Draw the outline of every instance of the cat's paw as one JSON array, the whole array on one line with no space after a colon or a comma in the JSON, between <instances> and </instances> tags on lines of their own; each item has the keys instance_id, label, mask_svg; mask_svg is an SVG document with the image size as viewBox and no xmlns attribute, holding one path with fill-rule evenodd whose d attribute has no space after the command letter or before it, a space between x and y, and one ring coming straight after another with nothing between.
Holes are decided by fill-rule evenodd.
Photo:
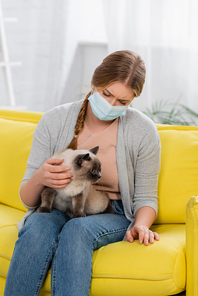
<instances>
[{"instance_id":1,"label":"cat's paw","mask_svg":"<svg viewBox=\"0 0 198 296\"><path fill-rule=\"evenodd\" d=\"M86 217L86 214L83 212L74 212L74 218Z\"/></svg>"},{"instance_id":2,"label":"cat's paw","mask_svg":"<svg viewBox=\"0 0 198 296\"><path fill-rule=\"evenodd\" d=\"M50 209L46 207L39 207L37 210L38 213L50 213Z\"/></svg>"}]
</instances>

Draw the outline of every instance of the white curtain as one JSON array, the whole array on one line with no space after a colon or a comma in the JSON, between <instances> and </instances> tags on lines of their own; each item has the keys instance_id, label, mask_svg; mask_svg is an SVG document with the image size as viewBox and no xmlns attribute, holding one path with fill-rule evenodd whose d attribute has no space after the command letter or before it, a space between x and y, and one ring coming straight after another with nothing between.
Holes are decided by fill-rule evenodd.
<instances>
[{"instance_id":1,"label":"white curtain","mask_svg":"<svg viewBox=\"0 0 198 296\"><path fill-rule=\"evenodd\" d=\"M161 100L170 100L175 101L179 100L182 103L198 112L198 0L156 0L103 0L104 10L108 35L109 48L109 52L122 49L128 49L138 52L145 62L147 70L147 74L145 86L141 97L134 100L134 107L144 111L146 107L150 107L154 103Z\"/></svg>"},{"instance_id":2,"label":"white curtain","mask_svg":"<svg viewBox=\"0 0 198 296\"><path fill-rule=\"evenodd\" d=\"M87 85L85 92L88 90L92 73L95 67L106 54L121 49L129 49L138 53L145 60L147 71L146 83L141 97L134 100L133 106L143 111L154 103L163 100L179 101L198 112L198 0L54 0L1 0L3 9L4 17L18 17L18 23L6 23L6 31L8 43L8 49L11 61L22 61L22 67L12 67L13 83L17 105L24 105L26 110L45 111L59 104L79 99L82 88L81 83ZM0 86L0 105L5 104L5 97ZM108 46L108 51L102 47L101 44ZM0 84L3 85L1 77L0 72ZM88 44L89 48L83 45Z\"/></svg>"},{"instance_id":3,"label":"white curtain","mask_svg":"<svg viewBox=\"0 0 198 296\"><path fill-rule=\"evenodd\" d=\"M104 25L103 4L102 0L16 0L2 0L3 14L5 18L15 17L19 20L15 23L8 22L4 24L7 38L7 45L10 58L10 61L21 61L22 65L19 67L12 67L11 70L14 90L17 106L24 108L25 110L42 111L46 111L53 107L62 103L69 102L80 98L82 74L82 56L79 47L81 43L94 43L104 41L105 31ZM0 67L0 107L8 103L4 89L4 81ZM0 62L1 60L1 43L0 45ZM93 62L91 69L96 66ZM90 77L87 84L90 84Z\"/></svg>"},{"instance_id":4,"label":"white curtain","mask_svg":"<svg viewBox=\"0 0 198 296\"><path fill-rule=\"evenodd\" d=\"M17 67L11 67L11 71L14 90L16 103L21 108L27 110L44 111L54 105L53 101L56 97L58 103L60 94L59 93L60 88L59 85L62 78L63 68L63 52L65 36L64 30L60 30L60 27L66 27L66 21L64 14L67 4L64 0L55 1L51 0L26 0L10 0L12 1L2 0L2 7L4 18L17 17L17 23L5 22L5 29L7 40L7 45L10 61L21 61L21 66ZM4 83L3 79L0 79L0 105L7 105L8 101L6 97L6 93L3 93Z\"/></svg>"}]
</instances>

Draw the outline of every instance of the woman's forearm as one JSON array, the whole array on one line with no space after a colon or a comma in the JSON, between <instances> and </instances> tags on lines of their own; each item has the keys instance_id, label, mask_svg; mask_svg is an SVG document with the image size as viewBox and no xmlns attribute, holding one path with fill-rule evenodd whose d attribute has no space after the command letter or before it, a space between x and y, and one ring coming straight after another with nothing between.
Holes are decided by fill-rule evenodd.
<instances>
[{"instance_id":1,"label":"woman's forearm","mask_svg":"<svg viewBox=\"0 0 198 296\"><path fill-rule=\"evenodd\" d=\"M150 227L153 223L156 218L156 213L154 209L148 206L144 206L146 207L140 207L142 208L138 209L135 215L135 225L142 225L147 227L150 228Z\"/></svg>"},{"instance_id":2,"label":"woman's forearm","mask_svg":"<svg viewBox=\"0 0 198 296\"><path fill-rule=\"evenodd\" d=\"M20 195L22 200L25 204L26 205L30 207L35 207L39 205L40 201L40 196L45 186L38 182L37 170L28 181L22 185L20 191Z\"/></svg>"}]
</instances>

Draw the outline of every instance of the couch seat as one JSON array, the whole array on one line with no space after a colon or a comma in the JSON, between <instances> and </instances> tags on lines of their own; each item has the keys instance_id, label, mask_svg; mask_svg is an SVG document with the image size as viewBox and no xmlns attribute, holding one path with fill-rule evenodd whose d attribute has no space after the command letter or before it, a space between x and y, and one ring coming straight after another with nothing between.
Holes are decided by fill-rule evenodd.
<instances>
[{"instance_id":1,"label":"couch seat","mask_svg":"<svg viewBox=\"0 0 198 296\"><path fill-rule=\"evenodd\" d=\"M111 295L118 296L130 296L134 295L149 296L155 296L175 294L182 292L185 288L186 282L185 238L185 224L163 224L161 225L153 225L152 230L157 231L160 236L160 241L146 247L137 241L131 244L125 241L111 244L94 252L93 259L93 268L91 289L90 296L108 296L111 290ZM2 289L5 284L5 279L13 251L15 242L17 239L18 229L16 224L24 215L23 211L0 204L0 285ZM50 277L51 271L49 271L40 296L50 296ZM0 291L0 295L3 295L3 290ZM145 291L145 282L147 289Z\"/></svg>"},{"instance_id":2,"label":"couch seat","mask_svg":"<svg viewBox=\"0 0 198 296\"><path fill-rule=\"evenodd\" d=\"M93 261L93 268L91 292L90 296L107 296L109 290L113 291L110 295L119 296L133 296L131 295L151 296L170 295L179 293L185 289L186 279L185 241L185 224L164 224L162 225L153 225L152 229L160 234L160 241L148 246L140 245L138 240L131 244L127 242L120 242L103 247L94 252ZM145 291L145 282L147 288Z\"/></svg>"}]
</instances>

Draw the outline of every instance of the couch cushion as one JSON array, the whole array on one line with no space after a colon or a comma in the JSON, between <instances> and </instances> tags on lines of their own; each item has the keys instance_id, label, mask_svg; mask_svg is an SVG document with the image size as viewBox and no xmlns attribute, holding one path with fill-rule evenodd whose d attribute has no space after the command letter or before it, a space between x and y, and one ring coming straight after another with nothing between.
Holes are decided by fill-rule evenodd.
<instances>
[{"instance_id":1,"label":"couch cushion","mask_svg":"<svg viewBox=\"0 0 198 296\"><path fill-rule=\"evenodd\" d=\"M187 201L191 196L198 195L198 183L197 179L198 173L198 127L164 126L158 126L162 146L161 155L161 169L159 177L159 208L158 217L155 223L185 223L186 219L185 213Z\"/></svg>"},{"instance_id":2,"label":"couch cushion","mask_svg":"<svg viewBox=\"0 0 198 296\"><path fill-rule=\"evenodd\" d=\"M24 211L1 204L0 205L0 295L3 295L3 292L5 284L6 277L11 259L13 252L15 243L18 238L18 230L17 223L21 220L25 213ZM51 271L49 271L43 287L39 295L40 296L49 296L51 295L50 291L51 279Z\"/></svg>"},{"instance_id":3,"label":"couch cushion","mask_svg":"<svg viewBox=\"0 0 198 296\"><path fill-rule=\"evenodd\" d=\"M159 233L160 237L160 241L148 246L140 245L138 240L131 244L125 241L112 244L101 248L93 253L93 268L91 290L90 296L106 296L111 295L118 296L122 295L129 296L133 295L150 296L170 295L178 293L185 290L186 278L185 242L185 225L181 224L171 225L154 225L152 229Z\"/></svg>"},{"instance_id":4,"label":"couch cushion","mask_svg":"<svg viewBox=\"0 0 198 296\"><path fill-rule=\"evenodd\" d=\"M0 204L0 229L4 227L15 226L17 222L21 221L22 217L25 215L25 211L19 210L6 205Z\"/></svg>"},{"instance_id":5,"label":"couch cushion","mask_svg":"<svg viewBox=\"0 0 198 296\"><path fill-rule=\"evenodd\" d=\"M185 225L181 224L174 225L168 224L166 225L154 225L152 229L159 233L160 237L160 241L148 246L140 245L138 240L131 244L125 241L112 244L101 248L93 253L93 268L91 290L90 296L125 295L157 296L164 295L169 295L178 293L185 289L186 279L185 244ZM17 240L18 230L16 224L22 217L24 212L4 205L0 205L0 278L5 279L14 248L15 241ZM40 296L49 295L51 279L51 272L49 271Z\"/></svg>"},{"instance_id":6,"label":"couch cushion","mask_svg":"<svg viewBox=\"0 0 198 296\"><path fill-rule=\"evenodd\" d=\"M0 118L16 121L26 122L33 123L37 124L44 113L39 112L25 111L18 110L4 109L0 109Z\"/></svg>"},{"instance_id":7,"label":"couch cushion","mask_svg":"<svg viewBox=\"0 0 198 296\"><path fill-rule=\"evenodd\" d=\"M6 277L11 259L13 252L15 243L18 238L18 233L17 222L21 220L25 213L26 212L4 205L0 204L0 295L3 295L4 288L6 279ZM50 282L51 284L50 277L51 279L50 272L49 271L48 276L40 293L39 296L49 296L51 295L50 290Z\"/></svg>"},{"instance_id":8,"label":"couch cushion","mask_svg":"<svg viewBox=\"0 0 198 296\"><path fill-rule=\"evenodd\" d=\"M15 241L17 240L18 234L18 229L16 224L21 220L25 213L26 212L1 204L0 205L0 277L6 277L7 272L14 248Z\"/></svg>"},{"instance_id":9,"label":"couch cushion","mask_svg":"<svg viewBox=\"0 0 198 296\"><path fill-rule=\"evenodd\" d=\"M0 171L0 202L14 207L23 210L25 209L20 200L19 195L19 190L20 184L25 172L26 168L26 164L29 154L32 142L33 136L33 132L36 128L36 124L32 123L13 121L0 118L0 136L1 140L0 151L0 164L1 162Z\"/></svg>"}]
</instances>

